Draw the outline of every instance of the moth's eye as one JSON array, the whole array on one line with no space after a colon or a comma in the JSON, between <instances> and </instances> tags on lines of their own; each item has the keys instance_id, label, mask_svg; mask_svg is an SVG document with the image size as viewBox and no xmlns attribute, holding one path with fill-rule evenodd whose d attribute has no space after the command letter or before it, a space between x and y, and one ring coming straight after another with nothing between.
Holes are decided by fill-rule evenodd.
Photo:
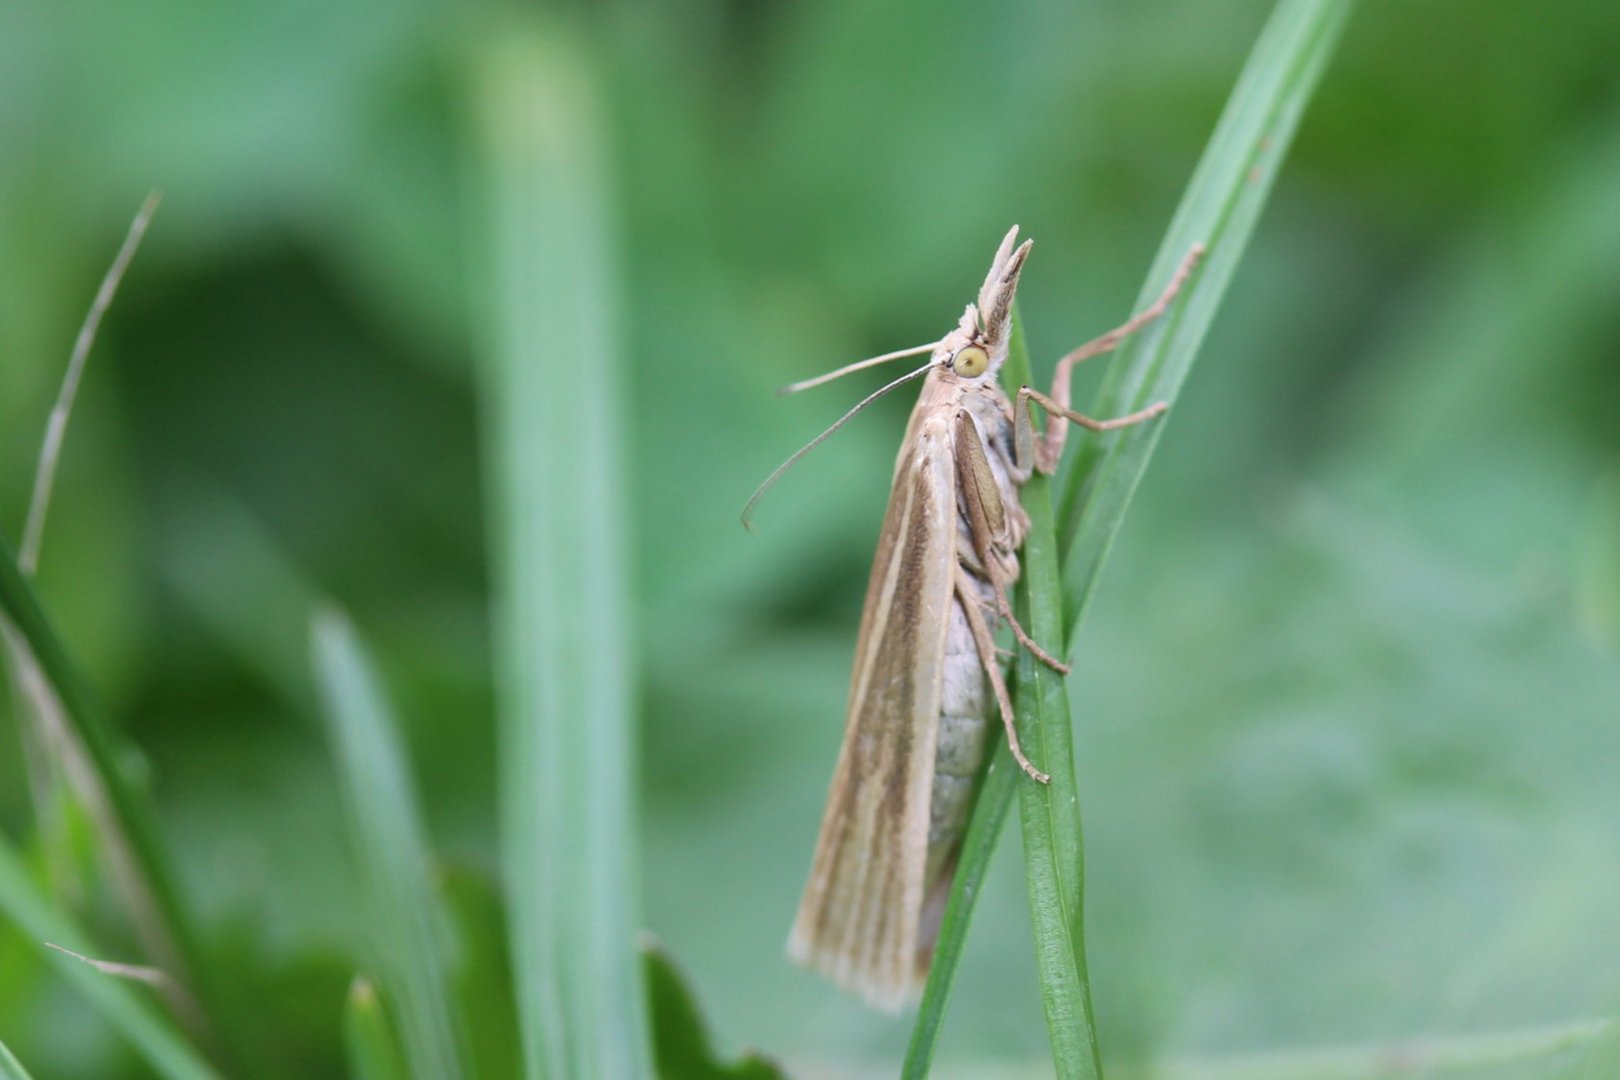
<instances>
[{"instance_id":1,"label":"moth's eye","mask_svg":"<svg viewBox=\"0 0 1620 1080\"><path fill-rule=\"evenodd\" d=\"M970 378L982 375L988 368L989 358L985 349L977 345L967 345L956 352L952 359L952 366L957 374Z\"/></svg>"}]
</instances>

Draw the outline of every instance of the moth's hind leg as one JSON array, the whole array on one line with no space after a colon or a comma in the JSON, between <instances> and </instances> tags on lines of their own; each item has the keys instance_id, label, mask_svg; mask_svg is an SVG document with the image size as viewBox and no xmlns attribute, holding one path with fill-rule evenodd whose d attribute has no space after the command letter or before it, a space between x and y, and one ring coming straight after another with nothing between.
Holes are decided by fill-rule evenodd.
<instances>
[{"instance_id":1,"label":"moth's hind leg","mask_svg":"<svg viewBox=\"0 0 1620 1080\"><path fill-rule=\"evenodd\" d=\"M974 581L964 568L956 566L956 592L966 617L982 665L991 684L1003 722L1010 749L1016 761L1034 779L1042 783L1049 783L1050 777L1035 767L1024 754L1018 739L1010 697L999 665L994 639L980 609L980 601Z\"/></svg>"},{"instance_id":2,"label":"moth's hind leg","mask_svg":"<svg viewBox=\"0 0 1620 1080\"><path fill-rule=\"evenodd\" d=\"M1067 675L1070 670L1069 665L1049 654L1034 641L1014 616L1003 584L999 579L999 575L992 571L989 579L995 594L997 610L1001 618L1007 622L1018 642L1039 660L1060 674Z\"/></svg>"}]
</instances>

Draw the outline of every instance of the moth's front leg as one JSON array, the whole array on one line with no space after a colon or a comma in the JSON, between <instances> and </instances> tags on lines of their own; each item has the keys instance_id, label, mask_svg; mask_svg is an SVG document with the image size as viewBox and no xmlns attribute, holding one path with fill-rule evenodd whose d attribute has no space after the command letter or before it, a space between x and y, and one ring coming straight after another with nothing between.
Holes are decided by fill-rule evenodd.
<instances>
[{"instance_id":1,"label":"moth's front leg","mask_svg":"<svg viewBox=\"0 0 1620 1080\"><path fill-rule=\"evenodd\" d=\"M996 611L1009 625L1018 641L1042 662L1063 674L1068 674L1068 666L1048 653L1033 640L1014 616L1007 595L1008 583L1002 560L1009 546L1010 531L1005 506L998 492L994 475L972 419L965 411L956 416L956 453L962 497L975 550L996 602Z\"/></svg>"},{"instance_id":2,"label":"moth's front leg","mask_svg":"<svg viewBox=\"0 0 1620 1080\"><path fill-rule=\"evenodd\" d=\"M1068 429L1059 419L1075 423L1095 432L1112 430L1150 419L1162 413L1168 407L1162 402L1126 416L1108 420L1097 420L1070 410L1072 369L1084 360L1113 350L1128 336L1165 313L1204 253L1203 244L1195 244L1184 258L1164 290L1153 304L1122 325L1072 351L1059 360L1054 373L1051 396L1044 395L1027 386L1020 388L1014 410L1015 450L1019 468L1035 468L1050 475L1060 462ZM1039 404L1053 419L1038 440L1033 431L1033 404Z\"/></svg>"},{"instance_id":3,"label":"moth's front leg","mask_svg":"<svg viewBox=\"0 0 1620 1080\"><path fill-rule=\"evenodd\" d=\"M1048 476L1054 473L1061 460L1068 424L1057 421L1074 422L1095 433L1114 430L1156 418L1167 410L1167 403L1159 402L1139 411L1121 417L1100 420L1072 411L1053 399L1027 386L1020 388L1016 398L1015 447L1020 467L1033 468ZM1037 404L1053 418L1043 436L1037 441L1033 434L1033 413Z\"/></svg>"}]
</instances>

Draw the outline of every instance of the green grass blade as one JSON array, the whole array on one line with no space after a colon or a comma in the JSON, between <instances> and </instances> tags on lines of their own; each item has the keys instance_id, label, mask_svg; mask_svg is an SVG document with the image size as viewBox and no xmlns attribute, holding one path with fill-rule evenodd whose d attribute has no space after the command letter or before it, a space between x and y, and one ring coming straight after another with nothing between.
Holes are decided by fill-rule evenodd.
<instances>
[{"instance_id":1,"label":"green grass blade","mask_svg":"<svg viewBox=\"0 0 1620 1080\"><path fill-rule=\"evenodd\" d=\"M340 612L329 610L315 617L312 636L313 658L327 729L356 848L367 886L372 957L383 988L398 1011L404 1049L412 1074L420 1080L453 1080L468 1075L459 1011L450 986L448 937L450 922L428 879L430 856L405 752L397 727L370 662L350 623Z\"/></svg>"},{"instance_id":2,"label":"green grass blade","mask_svg":"<svg viewBox=\"0 0 1620 1080\"><path fill-rule=\"evenodd\" d=\"M1028 757L1052 777L1050 785L1023 784L1024 775L1002 740L997 746L973 811L903 1071L905 1077L923 1077L928 1071L975 900L1014 794L1019 794L1044 1003L1061 1075L1100 1075L1078 905L1069 899L1080 897L1082 868L1077 793L1065 690L1061 678L1023 653L1013 673L1021 741ZM1037 475L1024 489L1022 501L1033 525L1023 553L1024 574L1019 587L1020 616L1037 640L1061 641L1060 591L1048 480ZM1004 378L1009 386L1030 382L1029 359L1021 322L1016 317ZM1070 807L1073 812L1055 813L1054 807Z\"/></svg>"},{"instance_id":3,"label":"green grass blade","mask_svg":"<svg viewBox=\"0 0 1620 1080\"><path fill-rule=\"evenodd\" d=\"M0 1042L0 1080L32 1080L31 1076L6 1046L3 1042Z\"/></svg>"},{"instance_id":4,"label":"green grass blade","mask_svg":"<svg viewBox=\"0 0 1620 1080\"><path fill-rule=\"evenodd\" d=\"M203 977L189 919L147 803L121 769L119 742L104 720L85 679L74 666L7 543L0 538L0 623L11 651L38 668L54 693L63 719L86 754L103 804L97 807L96 819L109 853L139 892L132 900L138 907L131 913L153 951L153 958L178 984L190 986L193 992L207 989L196 984Z\"/></svg>"},{"instance_id":5,"label":"green grass blade","mask_svg":"<svg viewBox=\"0 0 1620 1080\"><path fill-rule=\"evenodd\" d=\"M351 1076L359 1080L406 1080L410 1076L401 1054L396 1034L374 984L362 975L352 981L345 1007L344 1030L346 1051Z\"/></svg>"},{"instance_id":6,"label":"green grass blade","mask_svg":"<svg viewBox=\"0 0 1620 1080\"><path fill-rule=\"evenodd\" d=\"M193 612L243 664L260 676L265 686L280 694L292 715L303 717L313 701L308 637L310 613L327 601L307 571L294 560L264 520L229 492L192 476L179 481L181 493L163 515L165 524L159 555L166 582L190 606Z\"/></svg>"},{"instance_id":7,"label":"green grass blade","mask_svg":"<svg viewBox=\"0 0 1620 1080\"><path fill-rule=\"evenodd\" d=\"M1171 224L1143 288L1138 308L1151 304L1193 243L1204 242L1208 253L1167 315L1136 335L1122 347L1110 367L1092 412L1098 416L1122 415L1155 401L1174 403L1264 205L1304 109L1335 46L1352 5L1350 0L1280 0L1251 53ZM1071 637L1093 592L1102 565L1164 426L1162 422L1135 426L1102 439L1084 440L1066 479L1059 517L1068 625Z\"/></svg>"},{"instance_id":8,"label":"green grass blade","mask_svg":"<svg viewBox=\"0 0 1620 1080\"><path fill-rule=\"evenodd\" d=\"M928 1075L975 904L984 883L999 834L1023 773L1012 757L1004 740L1000 740L993 754L969 822L936 945L936 949L901 1073L905 1080L917 1080Z\"/></svg>"},{"instance_id":9,"label":"green grass blade","mask_svg":"<svg viewBox=\"0 0 1620 1080\"><path fill-rule=\"evenodd\" d=\"M20 548L19 562L27 575L32 576L37 567L57 469L61 456L67 428L87 361L101 323L141 242L160 201L159 193L152 191L132 220L124 241L104 277L77 335L57 398L49 418L38 462Z\"/></svg>"},{"instance_id":10,"label":"green grass blade","mask_svg":"<svg viewBox=\"0 0 1620 1080\"><path fill-rule=\"evenodd\" d=\"M1609 1080L1620 1073L1620 1027L1614 1020L1587 1020L1458 1036L1414 1034L1393 1042L1334 1045L1222 1056L1171 1058L1129 1069L1131 1080L1397 1080L1416 1077L1537 1077L1546 1080Z\"/></svg>"},{"instance_id":11,"label":"green grass blade","mask_svg":"<svg viewBox=\"0 0 1620 1080\"><path fill-rule=\"evenodd\" d=\"M453 922L458 949L455 985L458 999L467 1004L464 1015L473 1021L466 1028L472 1071L482 1077L502 1080L522 1075L522 1041L516 1016L503 895L499 882L482 869L453 863L445 863L436 876L437 890Z\"/></svg>"},{"instance_id":12,"label":"green grass blade","mask_svg":"<svg viewBox=\"0 0 1620 1080\"><path fill-rule=\"evenodd\" d=\"M80 895L88 876L79 856L89 850L79 843L81 823L95 822L94 793L75 790L75 780L87 772L78 760L85 753L67 730L57 701L29 651L9 634L2 635L17 684L25 766L34 800L36 819L54 890L63 895ZM99 327L140 244L159 202L158 193L152 192L139 209L80 326L43 437L17 559L25 577L33 578L38 565L55 479L76 397Z\"/></svg>"},{"instance_id":13,"label":"green grass blade","mask_svg":"<svg viewBox=\"0 0 1620 1080\"><path fill-rule=\"evenodd\" d=\"M476 58L478 137L472 182L483 212L477 227L487 459L490 478L500 712L502 834L519 1014L529 1075L554 1077L643 1076L650 1074L649 1037L634 937L637 916L634 837L632 689L636 681L628 623L627 554L623 536L621 442L624 431L610 216L596 70L585 38L550 24L516 22L485 38Z\"/></svg>"},{"instance_id":14,"label":"green grass blade","mask_svg":"<svg viewBox=\"0 0 1620 1080\"><path fill-rule=\"evenodd\" d=\"M44 896L32 880L22 860L7 842L0 841L0 911L17 927L23 937L36 947L57 969L64 979L81 993L101 1017L129 1041L158 1075L173 1080L214 1080L218 1075L176 1029L168 1017L150 1002L147 991L130 982L104 973L77 957L49 948L46 942L84 954L95 954L83 931Z\"/></svg>"},{"instance_id":15,"label":"green grass blade","mask_svg":"<svg viewBox=\"0 0 1620 1080\"><path fill-rule=\"evenodd\" d=\"M1015 663L1017 724L1021 743L1033 764L1051 776L1048 785L1022 780L1017 784L1038 975L1057 1076L1097 1080L1102 1074L1099 1045L1095 1029L1083 935L1083 849L1068 700L1063 678L1022 648ZM1024 487L1020 498L1031 523L1022 554L1023 571L1017 592L1018 613L1033 638L1062 651L1064 628L1061 585L1049 479L1036 473ZM1009 367L1026 375L1030 367L1021 325L1015 323Z\"/></svg>"},{"instance_id":16,"label":"green grass blade","mask_svg":"<svg viewBox=\"0 0 1620 1080\"><path fill-rule=\"evenodd\" d=\"M1282 0L1253 50L1142 289L1142 307L1152 301L1193 243L1204 242L1209 252L1169 315L1126 342L1111 368L1093 414L1107 417L1130 412L1154 400L1173 401L1253 228L1295 128L1348 15L1349 0ZM1083 932L1083 856L1066 695L1055 676L1021 653L1016 698L1026 753L1054 777L1052 789L1026 792L1005 747L997 751L973 815L905 1066L906 1077L921 1077L927 1072L978 888L982 873L1015 790L1020 794L1043 993L1058 1069L1070 1076L1100 1071L1085 969ZM1024 503L1032 518L1020 595L1036 640L1070 642L1161 426L1151 423L1099 440L1085 440L1066 478L1057 534L1052 533L1050 485L1038 477L1024 489ZM1009 385L1030 381L1027 358L1016 349L1003 379ZM1067 551L1060 583L1051 573L1050 552ZM1064 604L1054 603L1060 586Z\"/></svg>"}]
</instances>

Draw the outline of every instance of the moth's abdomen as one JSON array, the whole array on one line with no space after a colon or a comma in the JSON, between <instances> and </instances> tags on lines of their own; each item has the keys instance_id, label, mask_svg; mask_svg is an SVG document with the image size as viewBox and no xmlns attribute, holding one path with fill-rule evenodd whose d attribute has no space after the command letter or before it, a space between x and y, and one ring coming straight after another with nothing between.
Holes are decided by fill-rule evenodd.
<instances>
[{"instance_id":1,"label":"moth's abdomen","mask_svg":"<svg viewBox=\"0 0 1620 1080\"><path fill-rule=\"evenodd\" d=\"M983 666L959 598L951 606L942 673L941 711L931 792L928 849L924 879L926 892L932 892L952 862L965 828L975 788L987 748L988 718L988 696Z\"/></svg>"}]
</instances>

